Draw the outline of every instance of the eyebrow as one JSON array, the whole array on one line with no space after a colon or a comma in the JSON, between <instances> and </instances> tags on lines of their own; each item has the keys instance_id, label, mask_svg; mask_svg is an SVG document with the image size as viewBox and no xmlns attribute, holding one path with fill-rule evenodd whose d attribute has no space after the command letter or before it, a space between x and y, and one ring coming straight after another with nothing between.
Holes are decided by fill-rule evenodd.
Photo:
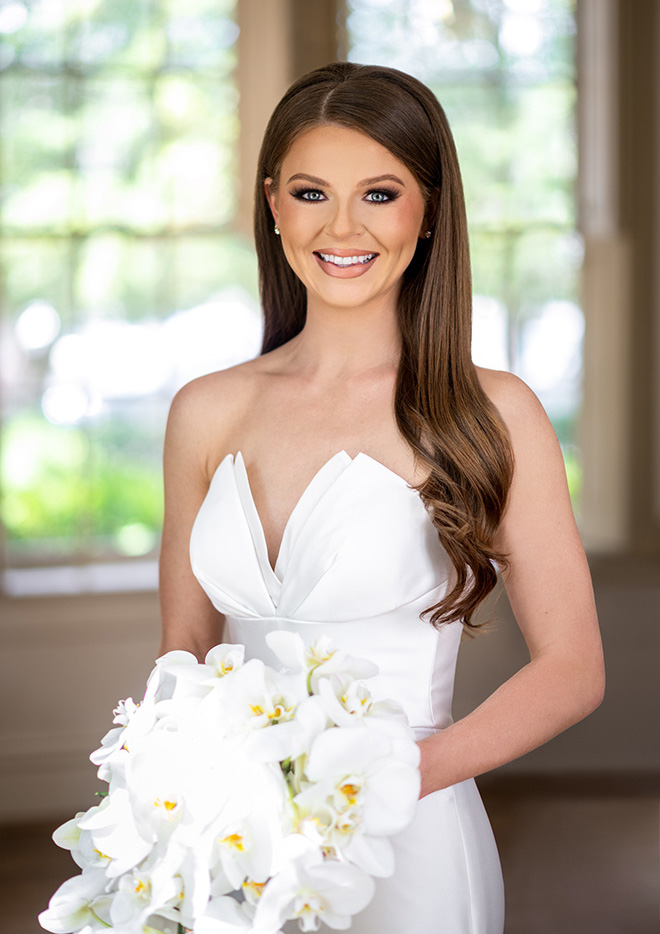
<instances>
[{"instance_id":1,"label":"eyebrow","mask_svg":"<svg viewBox=\"0 0 660 934\"><path fill-rule=\"evenodd\" d=\"M357 187L367 187L385 181L393 181L405 188L405 184L398 176L391 174L386 174L379 176L365 179L359 182ZM297 173L290 177L287 182L288 184L296 180L305 180L319 185L325 187L330 187L330 183L317 177L303 173Z\"/></svg>"}]
</instances>

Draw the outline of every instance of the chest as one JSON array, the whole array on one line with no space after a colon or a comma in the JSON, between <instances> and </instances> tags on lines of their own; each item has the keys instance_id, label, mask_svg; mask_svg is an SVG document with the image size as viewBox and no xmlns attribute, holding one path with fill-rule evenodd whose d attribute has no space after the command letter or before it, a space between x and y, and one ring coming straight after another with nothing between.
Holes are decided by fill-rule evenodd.
<instances>
[{"instance_id":1,"label":"chest","mask_svg":"<svg viewBox=\"0 0 660 934\"><path fill-rule=\"evenodd\" d=\"M337 385L325 392L317 389L305 391L303 387L274 387L255 401L233 433L231 451L242 451L249 480L252 497L262 525L270 562L274 566L287 523L294 509L313 478L337 452L344 451L352 458L362 451L413 485L424 480L424 465L416 465L413 453L398 429L394 412L394 387L392 379L354 387Z\"/></svg>"}]
</instances>

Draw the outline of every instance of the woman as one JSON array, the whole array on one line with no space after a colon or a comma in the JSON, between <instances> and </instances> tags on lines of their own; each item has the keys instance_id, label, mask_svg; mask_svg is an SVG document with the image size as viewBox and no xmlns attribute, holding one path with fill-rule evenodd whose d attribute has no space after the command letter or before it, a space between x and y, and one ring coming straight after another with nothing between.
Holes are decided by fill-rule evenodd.
<instances>
[{"instance_id":1,"label":"woman","mask_svg":"<svg viewBox=\"0 0 660 934\"><path fill-rule=\"evenodd\" d=\"M571 512L560 448L536 397L515 376L474 367L470 359L471 286L463 195L456 153L444 113L431 92L416 80L393 69L340 63L309 73L294 84L277 107L266 131L257 172L255 225L265 326L262 354L254 360L194 381L178 394L172 406L165 447L165 515L161 567L163 650L188 649L200 657L222 639L246 643L247 653L274 664L263 638L271 628L291 628L310 642L323 633L354 655L367 655L381 667L370 688L376 696L396 698L404 705L421 750L421 794L414 823L394 840L397 860L394 878L379 880L373 904L356 916L352 930L363 934L502 934L503 898L498 855L473 777L531 750L591 712L601 701L604 680L602 656L588 568ZM463 627L473 627L474 610L496 583L495 564L501 566L508 595L530 653L530 662L469 715L453 724L450 713L455 659Z\"/></svg>"}]
</instances>

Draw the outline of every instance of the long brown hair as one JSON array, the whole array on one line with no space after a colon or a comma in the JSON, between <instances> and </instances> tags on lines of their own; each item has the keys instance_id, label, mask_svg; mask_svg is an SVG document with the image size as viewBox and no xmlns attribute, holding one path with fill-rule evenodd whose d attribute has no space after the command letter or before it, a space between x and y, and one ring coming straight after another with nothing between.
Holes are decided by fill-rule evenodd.
<instances>
[{"instance_id":1,"label":"long brown hair","mask_svg":"<svg viewBox=\"0 0 660 934\"><path fill-rule=\"evenodd\" d=\"M431 514L441 542L456 569L453 585L441 601L424 611L435 625L459 620L474 629L473 612L498 581L495 564L506 565L506 557L495 550L494 537L505 507L514 467L509 437L498 413L481 388L470 353L472 297L468 237L462 183L455 147L444 111L431 91L413 77L394 69L341 62L320 68L296 80L277 106L266 129L257 169L255 208L255 233L264 319L263 354L283 344L300 332L306 319L306 289L289 266L276 235L264 191L264 180L270 176L277 186L281 164L294 140L303 132L320 125L336 125L361 131L383 145L412 172L425 196L431 238L420 240L415 254L403 277L397 304L402 345L393 404L398 427L417 457L431 469L427 480L417 488Z\"/></svg>"}]
</instances>

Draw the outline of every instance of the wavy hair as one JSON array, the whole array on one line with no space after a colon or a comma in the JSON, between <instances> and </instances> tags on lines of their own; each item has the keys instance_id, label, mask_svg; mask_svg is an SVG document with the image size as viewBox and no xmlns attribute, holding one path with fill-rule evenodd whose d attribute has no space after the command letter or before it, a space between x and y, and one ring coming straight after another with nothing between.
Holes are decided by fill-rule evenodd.
<instances>
[{"instance_id":1,"label":"wavy hair","mask_svg":"<svg viewBox=\"0 0 660 934\"><path fill-rule=\"evenodd\" d=\"M472 299L468 236L462 182L454 142L444 111L431 91L415 78L392 68L340 62L327 65L303 76L292 85L277 106L266 129L257 168L254 226L264 320L262 354L283 344L302 331L306 317L306 290L287 262L275 232L264 189L265 178L272 177L276 186L282 162L297 136L319 125L335 125L361 131L385 147L412 172L426 200L426 219L432 237L419 240L416 252L403 276L397 305L402 347L397 374L394 403L397 426L418 459L431 469L427 479L416 487L430 513L441 543L456 570L451 587L441 600L424 611L434 626L458 620L474 630L473 613L497 582L496 565L506 566L506 556L495 550L494 537L504 511L513 473L513 457L508 434L499 414L482 389L470 356Z\"/></svg>"}]
</instances>

